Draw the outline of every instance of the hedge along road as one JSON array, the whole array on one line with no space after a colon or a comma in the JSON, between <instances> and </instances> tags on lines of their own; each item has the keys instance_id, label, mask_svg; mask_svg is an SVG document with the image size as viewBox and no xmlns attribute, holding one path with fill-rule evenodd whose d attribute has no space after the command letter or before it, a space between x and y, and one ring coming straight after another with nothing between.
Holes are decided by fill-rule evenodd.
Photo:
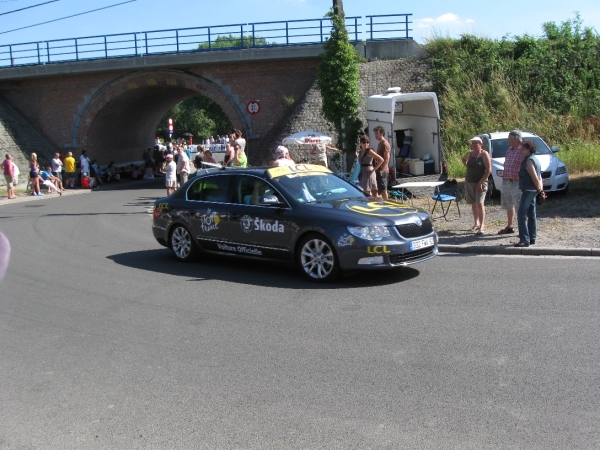
<instances>
[{"instance_id":1,"label":"hedge along road","mask_svg":"<svg viewBox=\"0 0 600 450\"><path fill-rule=\"evenodd\" d=\"M597 418L600 411L600 362L597 291L598 258L440 256L428 263L398 271L357 275L327 287L305 282L295 270L273 265L213 258L189 265L180 264L152 238L150 206L164 191L159 182L114 190L0 206L0 228L11 241L13 252L8 273L0 289L0 356L2 363L0 442L6 447L87 448L396 448L401 446L439 448L499 446L589 448L599 441Z\"/></svg>"}]
</instances>

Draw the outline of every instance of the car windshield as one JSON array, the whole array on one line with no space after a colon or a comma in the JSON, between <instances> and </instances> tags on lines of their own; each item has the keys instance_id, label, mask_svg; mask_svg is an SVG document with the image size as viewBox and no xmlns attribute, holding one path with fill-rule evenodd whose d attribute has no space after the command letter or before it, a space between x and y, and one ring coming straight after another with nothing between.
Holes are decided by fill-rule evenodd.
<instances>
[{"instance_id":1,"label":"car windshield","mask_svg":"<svg viewBox=\"0 0 600 450\"><path fill-rule=\"evenodd\" d=\"M314 173L306 172L286 175L276 178L281 187L300 202L310 203L323 201L338 200L349 198L364 197L366 196L363 192L351 184L340 178L330 173Z\"/></svg>"},{"instance_id":2,"label":"car windshield","mask_svg":"<svg viewBox=\"0 0 600 450\"><path fill-rule=\"evenodd\" d=\"M492 158L504 158L509 147L508 138L503 138L499 139L495 139L491 140L492 146L492 150L491 154ZM552 152L541 138L537 137L524 137L523 140L530 140L534 142L536 146L536 155L543 155L552 154Z\"/></svg>"}]
</instances>

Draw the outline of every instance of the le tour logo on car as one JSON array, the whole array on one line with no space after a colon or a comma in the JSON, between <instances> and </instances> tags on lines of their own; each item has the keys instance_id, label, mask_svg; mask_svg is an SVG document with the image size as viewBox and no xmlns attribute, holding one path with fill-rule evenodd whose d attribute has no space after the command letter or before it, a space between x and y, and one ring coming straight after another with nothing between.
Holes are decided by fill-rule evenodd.
<instances>
[{"instance_id":1,"label":"le tour logo on car","mask_svg":"<svg viewBox=\"0 0 600 450\"><path fill-rule=\"evenodd\" d=\"M242 229L245 233L249 233L254 230L255 231L264 231L269 232L284 233L284 225L279 223L278 220L272 222L266 221L257 217L253 218L247 215L242 217L240 224Z\"/></svg>"}]
</instances>

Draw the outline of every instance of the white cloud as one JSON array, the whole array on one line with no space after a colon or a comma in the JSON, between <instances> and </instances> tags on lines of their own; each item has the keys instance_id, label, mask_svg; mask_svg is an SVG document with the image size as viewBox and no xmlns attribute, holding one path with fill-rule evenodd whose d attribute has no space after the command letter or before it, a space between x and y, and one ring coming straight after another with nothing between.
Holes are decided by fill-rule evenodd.
<instances>
[{"instance_id":1,"label":"white cloud","mask_svg":"<svg viewBox=\"0 0 600 450\"><path fill-rule=\"evenodd\" d=\"M445 26L452 25L461 25L465 23L471 24L475 22L471 19L467 19L466 21L461 20L459 16L453 13L447 13L435 18L427 18L417 19L413 22L417 28L424 28L432 26L441 25Z\"/></svg>"}]
</instances>

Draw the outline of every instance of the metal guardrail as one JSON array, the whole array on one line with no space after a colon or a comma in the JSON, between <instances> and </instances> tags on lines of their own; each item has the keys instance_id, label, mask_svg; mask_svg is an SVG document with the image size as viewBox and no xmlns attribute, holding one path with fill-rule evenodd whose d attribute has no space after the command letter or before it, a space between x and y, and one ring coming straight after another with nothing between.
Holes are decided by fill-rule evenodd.
<instances>
[{"instance_id":1,"label":"metal guardrail","mask_svg":"<svg viewBox=\"0 0 600 450\"><path fill-rule=\"evenodd\" d=\"M330 34L332 26L329 18L316 19L251 23L127 33L65 39L6 45L0 46L0 68L70 62L88 60L96 60L149 55L186 53L195 52L306 45L324 43ZM396 14L394 15L366 16L368 20L365 40L412 39L409 35L410 14ZM362 35L360 17L346 17L345 21L350 41L355 43L360 41Z\"/></svg>"}]
</instances>

